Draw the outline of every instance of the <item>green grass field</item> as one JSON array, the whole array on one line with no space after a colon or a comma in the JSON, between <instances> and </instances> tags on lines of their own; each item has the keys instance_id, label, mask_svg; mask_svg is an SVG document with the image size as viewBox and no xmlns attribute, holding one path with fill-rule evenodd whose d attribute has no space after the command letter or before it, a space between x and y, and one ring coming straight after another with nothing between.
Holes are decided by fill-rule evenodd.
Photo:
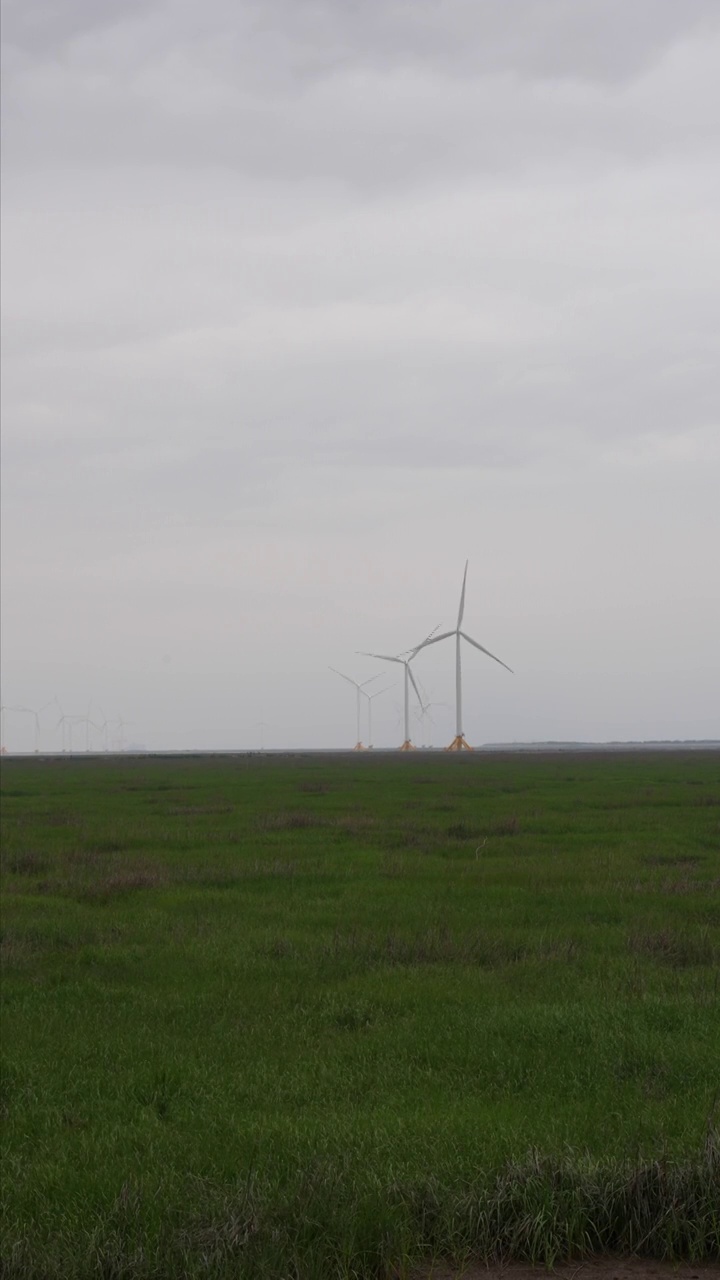
<instances>
[{"instance_id":1,"label":"green grass field","mask_svg":"<svg viewBox=\"0 0 720 1280\"><path fill-rule=\"evenodd\" d=\"M27 1277L270 1277L303 1280L404 1275L420 1260L507 1257L548 1261L603 1252L708 1260L720 1256L720 764L716 752L590 756L390 756L13 760L3 762L2 948L3 1276Z\"/></svg>"}]
</instances>

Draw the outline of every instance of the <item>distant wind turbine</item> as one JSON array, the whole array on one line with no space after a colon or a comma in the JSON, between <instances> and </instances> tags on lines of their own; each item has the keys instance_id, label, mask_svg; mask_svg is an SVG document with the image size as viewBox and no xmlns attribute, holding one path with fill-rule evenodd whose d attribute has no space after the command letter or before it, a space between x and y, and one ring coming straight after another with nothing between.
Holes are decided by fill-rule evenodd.
<instances>
[{"instance_id":1,"label":"distant wind turbine","mask_svg":"<svg viewBox=\"0 0 720 1280\"><path fill-rule=\"evenodd\" d=\"M121 716L119 716L114 723L117 725L118 729L116 740L116 749L121 752L125 752L126 744L124 732L124 728L132 724L134 722L128 722Z\"/></svg>"},{"instance_id":2,"label":"distant wind turbine","mask_svg":"<svg viewBox=\"0 0 720 1280\"><path fill-rule=\"evenodd\" d=\"M420 724L423 738L422 746L432 747L432 728L435 724L435 720L430 713L433 708L443 706L449 705L443 702L429 702L424 704L417 710L416 714ZM427 741L425 741L426 735L426 721L430 728L427 732Z\"/></svg>"},{"instance_id":3,"label":"distant wind turbine","mask_svg":"<svg viewBox=\"0 0 720 1280\"><path fill-rule=\"evenodd\" d=\"M386 686L386 687L370 695L362 689L362 695L367 699L368 725L368 748L373 749L372 712L372 702L377 697L388 691L392 686Z\"/></svg>"},{"instance_id":4,"label":"distant wind turbine","mask_svg":"<svg viewBox=\"0 0 720 1280\"><path fill-rule=\"evenodd\" d=\"M363 694L365 686L373 682L378 679L381 673L379 673L362 682L358 682L331 666L329 669L356 688L356 711L357 731L356 744L353 750L364 750L361 738L361 697Z\"/></svg>"},{"instance_id":5,"label":"distant wind turbine","mask_svg":"<svg viewBox=\"0 0 720 1280\"><path fill-rule=\"evenodd\" d=\"M103 749L106 754L109 750L108 729L113 722L109 721L106 717L102 707L98 706L101 716L103 717L100 723L94 726L98 733L102 735Z\"/></svg>"},{"instance_id":6,"label":"distant wind turbine","mask_svg":"<svg viewBox=\"0 0 720 1280\"><path fill-rule=\"evenodd\" d=\"M427 639L413 651L410 657L414 658L422 649L451 637L455 635L456 641L456 736L446 750L451 751L472 750L464 735L462 720L462 697L461 638L512 673L512 669L463 631L461 629L464 612L468 561L466 561L463 579L457 625L455 629Z\"/></svg>"},{"instance_id":7,"label":"distant wind turbine","mask_svg":"<svg viewBox=\"0 0 720 1280\"><path fill-rule=\"evenodd\" d=\"M90 727L95 727L91 719L92 697L88 705L87 715L83 718L85 725L85 750L87 754L90 749Z\"/></svg>"},{"instance_id":8,"label":"distant wind turbine","mask_svg":"<svg viewBox=\"0 0 720 1280\"><path fill-rule=\"evenodd\" d=\"M41 745L41 732L40 717L45 710L52 705L54 699L50 699L37 710L31 708L35 721L35 753L39 754Z\"/></svg>"},{"instance_id":9,"label":"distant wind turbine","mask_svg":"<svg viewBox=\"0 0 720 1280\"><path fill-rule=\"evenodd\" d=\"M409 688L410 682L421 705L422 701L416 682L410 667L410 659L402 656L394 656L371 653L362 653L362 656L368 656L383 661L400 664L404 669L404 740L399 750L407 751L415 749L410 739L409 720Z\"/></svg>"},{"instance_id":10,"label":"distant wind turbine","mask_svg":"<svg viewBox=\"0 0 720 1280\"><path fill-rule=\"evenodd\" d=\"M400 664L404 669L404 740L399 750L403 751L416 750L410 738L409 715L409 687L411 683L421 707L422 705L422 698L410 666L410 663L421 645L415 650L408 650L396 656L384 655L361 651L361 656L368 656L379 660ZM436 626L423 644L428 642L438 628ZM405 654L410 654L406 658Z\"/></svg>"},{"instance_id":11,"label":"distant wind turbine","mask_svg":"<svg viewBox=\"0 0 720 1280\"><path fill-rule=\"evenodd\" d=\"M73 722L77 720L77 717L66 715L61 709L61 715L55 727L61 729L62 743L62 752L65 753L69 749L69 754L73 754L72 728ZM68 745L66 747L66 740Z\"/></svg>"}]
</instances>

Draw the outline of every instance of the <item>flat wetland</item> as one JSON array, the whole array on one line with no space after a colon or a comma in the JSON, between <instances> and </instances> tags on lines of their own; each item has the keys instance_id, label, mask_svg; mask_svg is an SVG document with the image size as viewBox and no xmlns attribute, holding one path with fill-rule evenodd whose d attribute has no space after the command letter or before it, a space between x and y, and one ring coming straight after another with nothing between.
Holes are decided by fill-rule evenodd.
<instances>
[{"instance_id":1,"label":"flat wetland","mask_svg":"<svg viewBox=\"0 0 720 1280\"><path fill-rule=\"evenodd\" d=\"M8 759L2 765L2 1276L34 1280L186 1277L321 1280L486 1274L484 1266L539 1263L590 1276L602 1257L639 1260L695 1263L701 1276L720 1256L720 754L714 751L601 754L373 755Z\"/></svg>"}]
</instances>

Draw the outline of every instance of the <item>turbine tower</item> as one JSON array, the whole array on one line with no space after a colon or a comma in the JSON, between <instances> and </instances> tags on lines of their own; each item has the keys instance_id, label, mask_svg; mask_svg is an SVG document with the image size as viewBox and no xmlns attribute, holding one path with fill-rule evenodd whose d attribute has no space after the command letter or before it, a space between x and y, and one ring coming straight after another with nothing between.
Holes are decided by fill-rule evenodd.
<instances>
[{"instance_id":1,"label":"turbine tower","mask_svg":"<svg viewBox=\"0 0 720 1280\"><path fill-rule=\"evenodd\" d=\"M415 649L411 655L412 659L424 648L454 636L456 640L456 736L446 750L451 751L472 750L464 735L462 720L462 693L461 638L512 673L512 669L463 631L461 629L464 612L468 561L466 561L463 579L457 625L454 630L430 637Z\"/></svg>"},{"instance_id":2,"label":"turbine tower","mask_svg":"<svg viewBox=\"0 0 720 1280\"><path fill-rule=\"evenodd\" d=\"M356 688L356 705L357 733L356 744L353 750L365 750L361 738L361 697L365 686L378 679L381 673L379 673L362 682L358 682L338 670L331 667L329 669Z\"/></svg>"}]
</instances>

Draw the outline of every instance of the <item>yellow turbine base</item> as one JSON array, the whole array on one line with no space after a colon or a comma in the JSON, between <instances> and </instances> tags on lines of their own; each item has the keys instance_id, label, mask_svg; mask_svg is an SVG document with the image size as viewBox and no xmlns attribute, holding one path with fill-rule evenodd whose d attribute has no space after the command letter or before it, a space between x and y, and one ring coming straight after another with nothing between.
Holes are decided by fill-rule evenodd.
<instances>
[{"instance_id":1,"label":"yellow turbine base","mask_svg":"<svg viewBox=\"0 0 720 1280\"><path fill-rule=\"evenodd\" d=\"M355 751L362 751L366 749L362 743L358 741L353 749Z\"/></svg>"},{"instance_id":2,"label":"yellow turbine base","mask_svg":"<svg viewBox=\"0 0 720 1280\"><path fill-rule=\"evenodd\" d=\"M473 748L468 744L463 735L457 735L450 745L444 750L448 751L473 751Z\"/></svg>"},{"instance_id":3,"label":"yellow turbine base","mask_svg":"<svg viewBox=\"0 0 720 1280\"><path fill-rule=\"evenodd\" d=\"M411 751L416 750L416 748L409 739L405 740L399 749L401 751Z\"/></svg>"}]
</instances>

